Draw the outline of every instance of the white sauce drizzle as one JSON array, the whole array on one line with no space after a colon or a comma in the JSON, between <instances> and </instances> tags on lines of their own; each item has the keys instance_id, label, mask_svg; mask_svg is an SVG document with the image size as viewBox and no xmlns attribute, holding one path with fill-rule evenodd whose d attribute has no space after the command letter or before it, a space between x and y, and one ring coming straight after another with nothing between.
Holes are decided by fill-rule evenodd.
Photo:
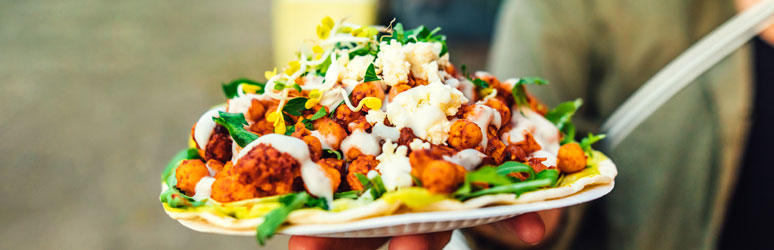
<instances>
[{"instance_id":1,"label":"white sauce drizzle","mask_svg":"<svg viewBox=\"0 0 774 250\"><path fill-rule=\"evenodd\" d=\"M443 159L450 162L461 166L465 168L466 170L471 171L475 170L476 167L481 164L482 160L488 156L475 149L464 149L451 156L444 155Z\"/></svg>"},{"instance_id":2,"label":"white sauce drizzle","mask_svg":"<svg viewBox=\"0 0 774 250\"><path fill-rule=\"evenodd\" d=\"M349 150L353 148L357 148L362 153L368 155L378 155L381 151L380 152L379 142L378 138L361 130L356 130L343 140L341 144L341 148L345 155Z\"/></svg>"},{"instance_id":3,"label":"white sauce drizzle","mask_svg":"<svg viewBox=\"0 0 774 250\"><path fill-rule=\"evenodd\" d=\"M337 142L335 136L331 135L323 135L317 130L313 130L312 132L311 130L311 135L315 137L320 141L322 149L334 149L329 145L333 145Z\"/></svg>"},{"instance_id":4,"label":"white sauce drizzle","mask_svg":"<svg viewBox=\"0 0 774 250\"><path fill-rule=\"evenodd\" d=\"M211 119L214 117L218 117L218 111L225 111L225 107L217 107L207 111L200 117L195 126L193 138L197 145L198 145L199 149L204 150L217 124Z\"/></svg>"},{"instance_id":5,"label":"white sauce drizzle","mask_svg":"<svg viewBox=\"0 0 774 250\"><path fill-rule=\"evenodd\" d=\"M195 193L193 197L192 197L195 201L199 201L210 198L211 194L211 187L213 183L215 180L215 178L207 176L205 176L198 181L195 187Z\"/></svg>"},{"instance_id":6,"label":"white sauce drizzle","mask_svg":"<svg viewBox=\"0 0 774 250\"><path fill-rule=\"evenodd\" d=\"M541 151L534 152L531 157L534 158L545 158L547 159L541 162L541 163L546 166L548 167L553 166L557 166L557 157L554 155L544 150L539 150Z\"/></svg>"},{"instance_id":7,"label":"white sauce drizzle","mask_svg":"<svg viewBox=\"0 0 774 250\"><path fill-rule=\"evenodd\" d=\"M529 131L533 136L536 141L542 148L544 150L553 155L557 155L560 146L559 143L559 132L555 125L533 110L525 107L520 110L525 114L523 115L515 109L514 110L511 121L512 129L502 135L502 141L508 145L519 142L524 140L525 131Z\"/></svg>"}]
</instances>

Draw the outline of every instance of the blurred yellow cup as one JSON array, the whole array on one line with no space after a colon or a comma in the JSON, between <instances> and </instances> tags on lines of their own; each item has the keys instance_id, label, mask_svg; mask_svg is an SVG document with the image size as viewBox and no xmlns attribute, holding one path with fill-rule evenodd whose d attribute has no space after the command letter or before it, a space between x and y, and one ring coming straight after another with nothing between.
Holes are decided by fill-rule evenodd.
<instances>
[{"instance_id":1,"label":"blurred yellow cup","mask_svg":"<svg viewBox=\"0 0 774 250\"><path fill-rule=\"evenodd\" d=\"M273 54L275 65L279 66L287 64L289 61L296 60L295 55L305 39L312 39L316 38L316 27L324 17L329 16L337 21L347 17L347 22L364 25L373 25L376 19L378 0L273 0L272 20Z\"/></svg>"}]
</instances>

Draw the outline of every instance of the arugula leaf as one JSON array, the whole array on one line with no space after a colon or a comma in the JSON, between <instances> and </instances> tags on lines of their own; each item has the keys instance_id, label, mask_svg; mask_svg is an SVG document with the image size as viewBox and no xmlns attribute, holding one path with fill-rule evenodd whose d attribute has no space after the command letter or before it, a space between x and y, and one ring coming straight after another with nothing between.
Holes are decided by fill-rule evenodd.
<instances>
[{"instance_id":1,"label":"arugula leaf","mask_svg":"<svg viewBox=\"0 0 774 250\"><path fill-rule=\"evenodd\" d=\"M514 183L506 185L497 186L486 189L481 190L468 195L463 196L461 199L463 200L481 196L491 194L511 193L517 195L544 187L551 186L555 181L548 178L538 179L521 182ZM545 172L545 170L541 172Z\"/></svg>"},{"instance_id":2,"label":"arugula leaf","mask_svg":"<svg viewBox=\"0 0 774 250\"><path fill-rule=\"evenodd\" d=\"M247 78L240 78L231 81L231 82L222 84L222 88L225 95L229 99L236 97L238 93L237 92L238 86L242 84L246 84L258 86L258 94L262 94L264 91L265 83L258 82Z\"/></svg>"},{"instance_id":3,"label":"arugula leaf","mask_svg":"<svg viewBox=\"0 0 774 250\"><path fill-rule=\"evenodd\" d=\"M441 29L438 27L432 30L427 29L425 26L420 26L414 29L408 30L404 30L402 23L398 23L392 28L392 33L388 36L383 36L380 40L387 38L391 40L395 40L405 45L406 43L427 42L438 42L442 44L442 48L438 56L442 56L447 53L448 53L448 49L446 45L446 36L437 34Z\"/></svg>"},{"instance_id":4,"label":"arugula leaf","mask_svg":"<svg viewBox=\"0 0 774 250\"><path fill-rule=\"evenodd\" d=\"M264 217L264 221L256 228L256 238L260 245L265 245L265 241L273 236L278 228L285 222L289 214L293 211L303 207L303 205L307 203L310 197L306 192L301 192L297 193L292 193L279 198L279 202L283 205L271 211Z\"/></svg>"},{"instance_id":5,"label":"arugula leaf","mask_svg":"<svg viewBox=\"0 0 774 250\"><path fill-rule=\"evenodd\" d=\"M476 88L480 88L484 89L489 88L489 84L485 81L481 79L477 78L475 79L473 79L472 82L475 86Z\"/></svg>"},{"instance_id":6,"label":"arugula leaf","mask_svg":"<svg viewBox=\"0 0 774 250\"><path fill-rule=\"evenodd\" d=\"M233 140L241 147L245 147L245 146L259 137L258 135L246 130L244 127L248 125L243 114L241 113L230 113L219 111L219 117L214 117L212 118L216 123L225 127L228 131Z\"/></svg>"},{"instance_id":7,"label":"arugula leaf","mask_svg":"<svg viewBox=\"0 0 774 250\"><path fill-rule=\"evenodd\" d=\"M535 178L535 174L533 168L526 164L520 162L514 161L508 161L497 167L496 170L497 174L505 176L512 173L527 173L527 180L531 180Z\"/></svg>"},{"instance_id":8,"label":"arugula leaf","mask_svg":"<svg viewBox=\"0 0 774 250\"><path fill-rule=\"evenodd\" d=\"M308 119L304 119L300 122L302 122L303 125L304 123L305 128L311 131L311 130L315 130L314 129L313 125L312 120Z\"/></svg>"},{"instance_id":9,"label":"arugula leaf","mask_svg":"<svg viewBox=\"0 0 774 250\"><path fill-rule=\"evenodd\" d=\"M475 171L470 172L466 173L465 180L463 184L453 195L456 197L464 197L468 195L472 192L472 187L471 183L485 183L497 186L498 185L506 185L512 183L511 179L507 176L498 174L496 168L491 166L484 166Z\"/></svg>"},{"instance_id":10,"label":"arugula leaf","mask_svg":"<svg viewBox=\"0 0 774 250\"><path fill-rule=\"evenodd\" d=\"M317 73L319 76L324 76L327 72L331 64L331 59L329 55L318 67L317 65L318 70Z\"/></svg>"},{"instance_id":11,"label":"arugula leaf","mask_svg":"<svg viewBox=\"0 0 774 250\"><path fill-rule=\"evenodd\" d=\"M415 186L420 187L422 187L423 186L421 180L415 176L413 175L411 175L412 180Z\"/></svg>"},{"instance_id":12,"label":"arugula leaf","mask_svg":"<svg viewBox=\"0 0 774 250\"><path fill-rule=\"evenodd\" d=\"M325 157L328 156L335 156L336 159L341 160L343 157L341 153L339 151L331 149L327 149L323 150L323 158L333 158L331 157Z\"/></svg>"},{"instance_id":13,"label":"arugula leaf","mask_svg":"<svg viewBox=\"0 0 774 250\"><path fill-rule=\"evenodd\" d=\"M312 121L313 121L321 118L326 116L327 114L324 108L320 108L313 116L308 119Z\"/></svg>"},{"instance_id":14,"label":"arugula leaf","mask_svg":"<svg viewBox=\"0 0 774 250\"><path fill-rule=\"evenodd\" d=\"M298 97L296 98L290 99L285 105L283 108L283 111L291 115L296 116L300 116L302 115L301 111L305 110L305 104L308 99L309 98L302 97Z\"/></svg>"},{"instance_id":15,"label":"arugula leaf","mask_svg":"<svg viewBox=\"0 0 774 250\"><path fill-rule=\"evenodd\" d=\"M326 198L321 197L315 198L314 197L310 197L305 203L304 207L311 208L316 208L314 207L320 208L324 210L329 210L330 208Z\"/></svg>"},{"instance_id":16,"label":"arugula leaf","mask_svg":"<svg viewBox=\"0 0 774 250\"><path fill-rule=\"evenodd\" d=\"M557 128L565 134L565 136L562 141L564 145L564 143L574 140L575 128L571 121L572 117L582 104L582 99L579 98L573 101L564 102L560 104L553 109L547 112L544 117L548 120L552 122Z\"/></svg>"},{"instance_id":17,"label":"arugula leaf","mask_svg":"<svg viewBox=\"0 0 774 250\"><path fill-rule=\"evenodd\" d=\"M467 66L464 64L462 64L460 68L461 68L461 72L464 77L470 79L469 74L469 72L467 72Z\"/></svg>"},{"instance_id":18,"label":"arugula leaf","mask_svg":"<svg viewBox=\"0 0 774 250\"><path fill-rule=\"evenodd\" d=\"M292 135L293 132L295 132L295 126L293 125L286 125L286 128L285 135L289 136Z\"/></svg>"},{"instance_id":19,"label":"arugula leaf","mask_svg":"<svg viewBox=\"0 0 774 250\"><path fill-rule=\"evenodd\" d=\"M357 56L373 55L375 58L378 52L376 50L372 50L370 46L367 46L351 52L349 52L349 58L350 60Z\"/></svg>"},{"instance_id":20,"label":"arugula leaf","mask_svg":"<svg viewBox=\"0 0 774 250\"><path fill-rule=\"evenodd\" d=\"M586 137L581 140L580 145L583 150L586 154L587 156L591 156L593 151L591 147L591 145L605 138L606 136L605 134L595 135L591 133L589 133L587 137Z\"/></svg>"},{"instance_id":21,"label":"arugula leaf","mask_svg":"<svg viewBox=\"0 0 774 250\"><path fill-rule=\"evenodd\" d=\"M524 105L528 105L527 95L526 92L525 85L545 85L549 82L539 77L525 77L527 78L522 78L517 81L514 85L512 89L512 94L517 105L520 106Z\"/></svg>"},{"instance_id":22,"label":"arugula leaf","mask_svg":"<svg viewBox=\"0 0 774 250\"><path fill-rule=\"evenodd\" d=\"M375 72L374 65L372 62L367 69L367 70L364 77L364 82L378 81L381 80L376 74Z\"/></svg>"},{"instance_id":23,"label":"arugula leaf","mask_svg":"<svg viewBox=\"0 0 774 250\"><path fill-rule=\"evenodd\" d=\"M350 190L350 191L335 193L334 194L334 199L348 198L349 199L357 199L358 197L358 192L355 190Z\"/></svg>"},{"instance_id":24,"label":"arugula leaf","mask_svg":"<svg viewBox=\"0 0 774 250\"><path fill-rule=\"evenodd\" d=\"M364 175L359 173L354 173L360 183L364 186L364 190L370 189L371 194L374 200L380 198L385 192L386 194L386 189L384 185L380 175L370 179Z\"/></svg>"}]
</instances>

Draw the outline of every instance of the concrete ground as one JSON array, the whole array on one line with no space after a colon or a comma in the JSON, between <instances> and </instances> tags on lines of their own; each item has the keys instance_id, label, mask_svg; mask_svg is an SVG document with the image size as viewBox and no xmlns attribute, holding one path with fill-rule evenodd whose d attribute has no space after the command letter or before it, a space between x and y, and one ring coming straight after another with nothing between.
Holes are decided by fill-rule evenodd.
<instances>
[{"instance_id":1,"label":"concrete ground","mask_svg":"<svg viewBox=\"0 0 774 250\"><path fill-rule=\"evenodd\" d=\"M271 68L270 1L230 1L226 4L216 1L151 0L119 1L76 0L66 1L41 0L37 1L1 1L0 7L0 249L242 249L259 248L254 239L249 237L232 237L194 232L166 217L158 200L160 172L170 157L185 146L190 127L207 107L223 101L219 83L243 76L262 79L263 71ZM485 52L470 52L468 66L483 66ZM277 236L267 248L285 248L287 237Z\"/></svg>"}]
</instances>

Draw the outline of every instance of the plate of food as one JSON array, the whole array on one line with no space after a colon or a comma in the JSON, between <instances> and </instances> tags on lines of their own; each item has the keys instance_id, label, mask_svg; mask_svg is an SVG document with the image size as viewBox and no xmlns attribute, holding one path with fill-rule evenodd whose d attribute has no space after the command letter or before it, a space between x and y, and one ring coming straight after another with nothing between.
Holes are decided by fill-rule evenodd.
<instances>
[{"instance_id":1,"label":"plate of food","mask_svg":"<svg viewBox=\"0 0 774 250\"><path fill-rule=\"evenodd\" d=\"M486 224L530 212L575 205L602 197L613 189L617 170L612 160L590 146L604 135L577 136L571 118L583 102L575 99L549 108L527 92L526 85L546 85L547 81L537 77L525 77L501 81L486 72L469 73L464 65L458 68L450 62L444 36L423 26L407 30L399 23L385 27L362 26L326 18L316 28L318 38L305 41L295 60L279 70L265 71L266 82L242 78L222 84L227 101L209 108L193 125L188 145L169 162L162 174L160 200L166 213L186 227L202 232L255 236L261 244L276 233L330 237L372 237L435 232Z\"/></svg>"}]
</instances>

